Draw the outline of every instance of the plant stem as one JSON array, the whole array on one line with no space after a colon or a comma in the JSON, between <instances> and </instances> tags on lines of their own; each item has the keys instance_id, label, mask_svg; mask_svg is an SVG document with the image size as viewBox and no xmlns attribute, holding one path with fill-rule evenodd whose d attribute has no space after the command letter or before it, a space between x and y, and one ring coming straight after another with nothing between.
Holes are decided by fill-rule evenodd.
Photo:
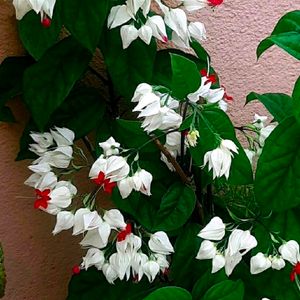
<instances>
[{"instance_id":1,"label":"plant stem","mask_svg":"<svg viewBox=\"0 0 300 300\"><path fill-rule=\"evenodd\" d=\"M164 145L162 145L158 138L154 138L153 140L156 145L162 153L166 156L168 160L173 166L177 173L180 177L183 183L188 184L190 184L190 180L185 173L174 157L173 157Z\"/></svg>"}]
</instances>

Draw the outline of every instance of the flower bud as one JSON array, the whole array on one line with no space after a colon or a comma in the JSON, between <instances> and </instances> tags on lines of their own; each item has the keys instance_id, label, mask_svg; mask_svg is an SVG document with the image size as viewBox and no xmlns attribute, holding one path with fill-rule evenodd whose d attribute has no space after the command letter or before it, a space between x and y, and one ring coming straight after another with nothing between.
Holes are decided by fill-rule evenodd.
<instances>
[{"instance_id":1,"label":"flower bud","mask_svg":"<svg viewBox=\"0 0 300 300\"><path fill-rule=\"evenodd\" d=\"M251 258L250 263L250 270L251 274L258 274L266 270L271 267L271 260L264 254L260 252Z\"/></svg>"},{"instance_id":2,"label":"flower bud","mask_svg":"<svg viewBox=\"0 0 300 300\"><path fill-rule=\"evenodd\" d=\"M225 225L222 220L222 219L218 217L213 217L210 222L202 229L198 235L200 237L204 239L212 240L216 241L220 240L224 237L225 233Z\"/></svg>"},{"instance_id":3,"label":"flower bud","mask_svg":"<svg viewBox=\"0 0 300 300\"><path fill-rule=\"evenodd\" d=\"M149 248L153 251L153 252L167 255L174 252L173 246L172 246L166 233L162 231L160 231L151 235L150 239L148 243Z\"/></svg>"}]
</instances>

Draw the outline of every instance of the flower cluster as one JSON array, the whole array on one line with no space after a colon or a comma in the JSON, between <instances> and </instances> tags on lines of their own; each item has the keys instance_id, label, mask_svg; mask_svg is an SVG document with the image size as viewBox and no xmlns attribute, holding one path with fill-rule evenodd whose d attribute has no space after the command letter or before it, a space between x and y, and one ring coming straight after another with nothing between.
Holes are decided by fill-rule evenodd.
<instances>
[{"instance_id":1,"label":"flower cluster","mask_svg":"<svg viewBox=\"0 0 300 300\"><path fill-rule=\"evenodd\" d=\"M41 21L43 26L48 27L51 25L51 18L52 18L55 5L56 1L54 0L13 0L13 4L15 8L16 12L16 19L21 20L29 11L34 10L36 13L41 15Z\"/></svg>"},{"instance_id":2,"label":"flower cluster","mask_svg":"<svg viewBox=\"0 0 300 300\"><path fill-rule=\"evenodd\" d=\"M133 190L138 191L148 196L152 195L150 189L151 189L152 175L147 171L138 167L133 170L134 162L138 165L138 155L135 157L130 167L127 162L128 156L124 158L120 153L120 149L125 154L131 150L121 149L120 144L115 141L113 137L111 137L106 141L99 144L103 151L103 154L95 161L90 170L89 175L93 182L103 188L104 192L111 193L114 187L117 186L123 199L128 197Z\"/></svg>"},{"instance_id":3,"label":"flower cluster","mask_svg":"<svg viewBox=\"0 0 300 300\"><path fill-rule=\"evenodd\" d=\"M92 211L87 208L80 208L73 214L72 212L62 211L57 214L57 222L52 234L73 228L73 235L85 234L80 244L84 248L88 249L79 269L75 267L74 272L80 272L80 268L87 270L90 266L95 266L100 272L100 269L111 284L118 278L122 281L125 277L127 281L131 274L134 281L140 281L145 274L151 283L160 271L164 273L169 268L169 263L167 259L167 255L172 254L174 250L165 232L160 231L150 235L147 250L148 256L142 250L142 233L136 228L137 235L133 233L132 223L126 224L123 216L119 210L113 209L104 212L101 217L97 211ZM111 250L116 248L116 252Z\"/></svg>"},{"instance_id":4,"label":"flower cluster","mask_svg":"<svg viewBox=\"0 0 300 300\"><path fill-rule=\"evenodd\" d=\"M250 262L251 270L251 274L258 274L270 268L277 270L282 270L285 266L285 260L294 266L290 275L290 279L293 283L296 279L298 282L297 275L300 275L300 259L299 244L293 240L289 240L291 241L285 242L279 247L278 252L274 247L275 254L271 255L265 254L261 252L257 253L256 255L252 257Z\"/></svg>"},{"instance_id":5,"label":"flower cluster","mask_svg":"<svg viewBox=\"0 0 300 300\"><path fill-rule=\"evenodd\" d=\"M268 118L267 116L261 116L255 113L253 122L247 126L245 126L245 130L254 131L255 133L255 137L248 135L245 133L247 139L249 143L249 147L248 149L244 149L247 156L252 164L254 164L254 161L257 160L261 153L265 143L265 141L276 127L278 123L274 123L267 125L266 125Z\"/></svg>"},{"instance_id":6,"label":"flower cluster","mask_svg":"<svg viewBox=\"0 0 300 300\"><path fill-rule=\"evenodd\" d=\"M189 42L193 39L198 41L202 41L206 39L206 31L203 23L199 22L189 22L185 11L179 7L182 7L189 11L197 10L209 6L213 6L220 5L223 1L206 0L180 1L179 6L175 8L171 8L164 4L159 0L152 1L150 0L127 0L125 4L112 7L108 19L107 27L111 29L121 26L120 32L124 49L128 47L133 41L139 38L147 44L150 44L152 37L153 37L165 43L168 42L167 28L171 30L172 42L179 47L189 48ZM157 4L163 16L156 14L152 11L150 12L152 2Z\"/></svg>"},{"instance_id":7,"label":"flower cluster","mask_svg":"<svg viewBox=\"0 0 300 300\"><path fill-rule=\"evenodd\" d=\"M200 71L201 73L201 81L200 85L196 91L192 93L191 93L187 96L189 100L193 103L197 103L200 99L203 103L215 104L221 109L224 111L227 111L228 101L232 101L232 97L228 96L225 91L224 87L213 89L211 88L212 84L216 83L217 80L215 74L210 74L208 73L210 72L204 69ZM209 66L208 69L209 70Z\"/></svg>"},{"instance_id":8,"label":"flower cluster","mask_svg":"<svg viewBox=\"0 0 300 300\"><path fill-rule=\"evenodd\" d=\"M29 150L36 154L39 157L28 167L33 173L25 182L25 184L35 188L36 198L34 205L35 208L43 210L51 214L56 214L63 209L71 205L72 198L77 194L77 189L71 182L62 180L60 181L55 173L59 169L67 169L73 157L73 150L72 146L75 135L70 129L55 127L54 129L44 133L31 133L30 135L35 143L31 144Z\"/></svg>"},{"instance_id":9,"label":"flower cluster","mask_svg":"<svg viewBox=\"0 0 300 300\"><path fill-rule=\"evenodd\" d=\"M225 273L229 276L242 259L242 257L252 249L257 246L257 242L254 236L250 232L249 230L244 231L240 229L233 229L228 238L224 238L226 232L226 226L219 217L214 217L200 232L198 236L204 239L202 242L196 258L200 260L207 259L212 259L212 273L214 273L225 267Z\"/></svg>"}]
</instances>

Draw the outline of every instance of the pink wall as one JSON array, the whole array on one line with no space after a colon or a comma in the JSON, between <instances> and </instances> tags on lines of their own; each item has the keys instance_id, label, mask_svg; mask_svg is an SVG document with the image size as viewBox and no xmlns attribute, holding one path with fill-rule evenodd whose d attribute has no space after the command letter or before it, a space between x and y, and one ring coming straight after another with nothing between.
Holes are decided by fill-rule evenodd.
<instances>
[{"instance_id":1,"label":"pink wall","mask_svg":"<svg viewBox=\"0 0 300 300\"><path fill-rule=\"evenodd\" d=\"M7 274L7 288L5 300L34 299L42 299L58 300L65 299L67 284L71 273L70 268L79 261L81 256L77 240L71 236L69 232L53 237L51 233L55 221L53 217L33 209L33 191L22 184L29 174L27 167L28 162L13 162L18 149L18 142L21 132L26 114L23 107L18 101L13 101L12 106L19 123L10 125L6 124L0 124L0 171L1 188L0 193L0 240L4 245ZM228 91L235 99L234 105L229 110L237 123L251 120L254 111L260 112L260 105L252 105L241 111L247 94L251 91L264 92L281 92L290 93L300 70L300 63L277 48L268 51L257 63L255 55L255 50L259 41L270 33L280 16L285 12L296 9L300 9L300 3L294 0L256 0L248 1L228 0L213 13L209 11L201 12L198 18L206 24L208 35L208 40L205 45L211 54L214 65ZM7 56L20 54L23 50L19 44L17 36L15 17L10 3L1 1L0 6L0 62Z\"/></svg>"}]
</instances>

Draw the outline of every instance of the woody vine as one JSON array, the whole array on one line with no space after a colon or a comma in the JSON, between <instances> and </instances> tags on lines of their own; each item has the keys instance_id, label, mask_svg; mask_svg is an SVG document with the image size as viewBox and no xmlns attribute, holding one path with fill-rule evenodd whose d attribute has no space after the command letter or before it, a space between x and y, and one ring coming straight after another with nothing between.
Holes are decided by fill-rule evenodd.
<instances>
[{"instance_id":1,"label":"woody vine","mask_svg":"<svg viewBox=\"0 0 300 300\"><path fill-rule=\"evenodd\" d=\"M31 159L29 168L33 173L24 183L34 189L33 207L43 213L50 213L57 219L53 234L66 230L83 237L79 245L86 250L86 254L73 269L73 276L70 282L68 299L144 299L299 299L300 292L299 213L300 198L299 194L300 80L296 82L292 96L279 93L259 94L251 91L245 103L257 100L262 102L272 116L273 120L255 113L252 123L236 128L225 112L233 99L228 95L212 65L210 57L200 43L207 38L204 24L199 21L190 23L186 13L202 9L216 10L223 0L182 0L171 6L165 1L156 0L98 1L62 0L52 1L14 0L20 36L28 56L6 58L0 66L1 86L1 121L14 122L13 113L5 103L10 99L19 95L32 116L24 130L17 159ZM300 11L292 11L281 18L271 35L261 42L257 49L258 57L271 46L276 45L300 60ZM96 69L91 61L96 57L103 59L106 69L102 72ZM105 210L102 204L104 193L112 199L111 209ZM242 146L236 135L237 130L246 138L247 144ZM93 76L99 87L91 86L86 78ZM83 181L91 188L89 192L80 191Z\"/></svg>"}]
</instances>

